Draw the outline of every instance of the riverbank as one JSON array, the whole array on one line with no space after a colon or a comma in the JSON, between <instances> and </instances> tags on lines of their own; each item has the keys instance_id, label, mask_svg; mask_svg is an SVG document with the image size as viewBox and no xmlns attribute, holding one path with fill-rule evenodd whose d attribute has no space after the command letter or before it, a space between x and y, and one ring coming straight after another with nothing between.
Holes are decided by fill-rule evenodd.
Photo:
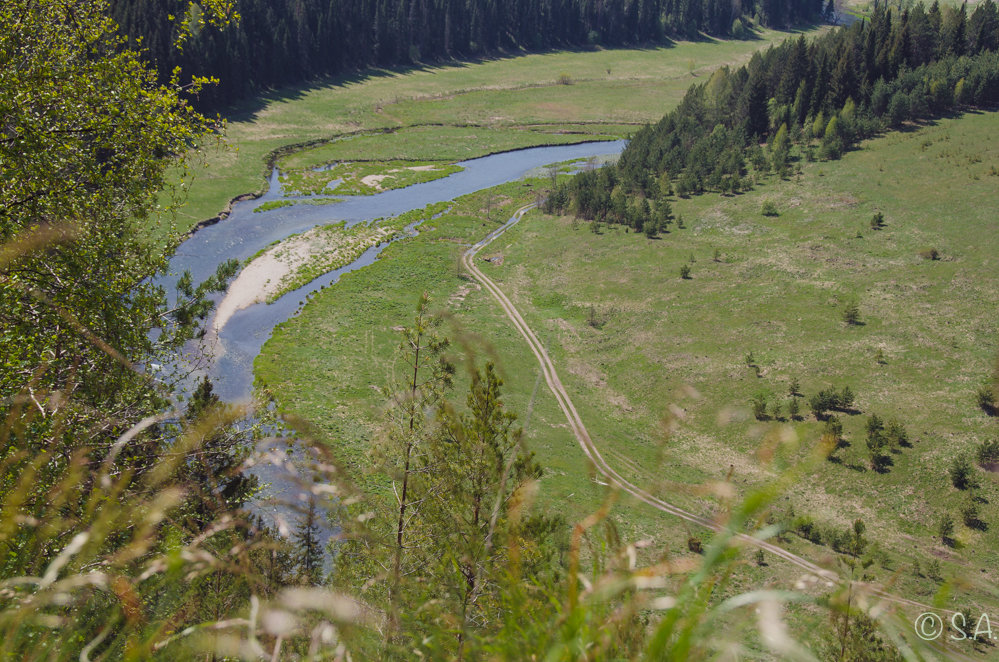
<instances>
[{"instance_id":1,"label":"riverbank","mask_svg":"<svg viewBox=\"0 0 999 662\"><path fill-rule=\"evenodd\" d=\"M357 151L337 153L336 160L355 158L458 161L517 148L626 136L642 124L655 121L680 100L688 87L719 66L743 64L756 52L797 33L761 30L756 40L710 40L674 43L671 47L546 53L493 61L425 68L406 72L372 72L371 76L349 84L335 80L306 87L280 90L249 103L230 115L227 130L229 147L209 150L186 194L188 203L178 211L174 229L150 229L159 238L169 231L182 235L199 222L217 216L230 199L264 190L270 166L302 148L332 145ZM379 132L401 131L401 147L368 154ZM295 167L321 164L330 158L324 156L310 164L298 159ZM800 34L813 35L825 28L817 28Z\"/></svg>"},{"instance_id":2,"label":"riverbank","mask_svg":"<svg viewBox=\"0 0 999 662\"><path fill-rule=\"evenodd\" d=\"M316 227L301 234L292 236L264 251L241 270L218 305L212 325L217 334L236 312L257 303L269 303L320 276L352 262L371 246L390 240L398 234L398 228L361 225L348 229L341 223L336 225Z\"/></svg>"}]
</instances>

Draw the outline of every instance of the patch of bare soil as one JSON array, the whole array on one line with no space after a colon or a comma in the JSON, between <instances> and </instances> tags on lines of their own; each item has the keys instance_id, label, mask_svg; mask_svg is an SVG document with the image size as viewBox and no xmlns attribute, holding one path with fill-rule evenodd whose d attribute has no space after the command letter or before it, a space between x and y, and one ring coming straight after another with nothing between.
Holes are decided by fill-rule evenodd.
<instances>
[{"instance_id":1,"label":"patch of bare soil","mask_svg":"<svg viewBox=\"0 0 999 662\"><path fill-rule=\"evenodd\" d=\"M277 258L277 246L268 251L247 265L231 285L217 308L213 325L216 332L222 329L233 314L256 303L264 302L270 294L276 292L283 277L292 272L294 263L307 259L309 251L307 243L291 239L286 247L287 259Z\"/></svg>"},{"instance_id":2,"label":"patch of bare soil","mask_svg":"<svg viewBox=\"0 0 999 662\"><path fill-rule=\"evenodd\" d=\"M457 291L450 296L448 300L448 305L453 308L459 307L473 290L476 291L480 291L481 287L478 283L470 282L459 287Z\"/></svg>"},{"instance_id":3,"label":"patch of bare soil","mask_svg":"<svg viewBox=\"0 0 999 662\"><path fill-rule=\"evenodd\" d=\"M282 241L259 256L243 269L229 287L224 297L217 307L211 330L217 333L237 311L258 303L269 301L281 295L283 289L288 291L307 282L308 278L302 279L298 271L316 270L315 275L338 268L354 259L369 246L375 244L391 235L393 231L376 227L368 229L345 231L327 227L318 227Z\"/></svg>"}]
</instances>

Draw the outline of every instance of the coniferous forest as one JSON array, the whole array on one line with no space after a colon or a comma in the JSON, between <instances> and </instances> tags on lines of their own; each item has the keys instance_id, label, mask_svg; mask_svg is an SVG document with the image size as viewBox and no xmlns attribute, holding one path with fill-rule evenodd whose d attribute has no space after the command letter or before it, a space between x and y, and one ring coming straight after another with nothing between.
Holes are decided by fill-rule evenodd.
<instances>
[{"instance_id":1,"label":"coniferous forest","mask_svg":"<svg viewBox=\"0 0 999 662\"><path fill-rule=\"evenodd\" d=\"M801 37L754 56L748 64L735 70L718 69L707 82L692 87L678 108L635 134L616 167L581 174L552 195L547 208L562 211L571 206L580 217L627 224L641 231L647 224L659 232L672 220L667 195L686 196L712 190L730 194L751 187L748 165L756 171L773 171L784 177L791 172L791 143L802 143L804 157L835 159L858 140L909 121L937 116L962 106L986 106L999 102L999 21L995 2L986 0L968 16L967 6L942 9L936 2L928 9L921 3L900 13L877 5L869 21L858 22L808 43ZM639 195L628 203L630 193Z\"/></svg>"},{"instance_id":2,"label":"coniferous forest","mask_svg":"<svg viewBox=\"0 0 999 662\"><path fill-rule=\"evenodd\" d=\"M187 11L185 0L150 3L139 0L115 0L111 12L125 34L138 39L165 81L178 65L185 76L214 76L221 82L200 92L199 103L203 108L215 108L257 90L287 85L319 77L341 74L372 66L397 66L490 55L505 52L535 51L559 47L616 46L659 42L674 37L695 38L699 34L744 36L742 17L756 18L764 26L784 27L818 18L823 8L822 0L633 0L618 2L591 2L584 0L521 0L514 2L455 0L241 0L236 5L241 19L222 30L199 29L200 13ZM186 20L193 32L180 49L175 46L177 32Z\"/></svg>"}]
</instances>

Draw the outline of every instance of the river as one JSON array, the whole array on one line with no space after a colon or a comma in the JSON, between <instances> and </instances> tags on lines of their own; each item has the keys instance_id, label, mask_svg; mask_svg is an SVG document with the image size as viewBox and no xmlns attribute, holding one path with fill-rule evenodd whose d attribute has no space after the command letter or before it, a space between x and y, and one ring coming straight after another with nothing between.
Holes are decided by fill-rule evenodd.
<instances>
[{"instance_id":1,"label":"river","mask_svg":"<svg viewBox=\"0 0 999 662\"><path fill-rule=\"evenodd\" d=\"M369 196L356 196L323 206L303 205L279 208L262 213L253 213L254 208L282 197L278 170L271 172L269 191L258 199L236 203L227 219L201 229L181 245L171 260L169 275L159 280L165 287L185 271L190 271L196 283L213 274L219 264L229 259L246 260L271 243L316 226L346 221L348 225L400 214L519 179L531 171L552 163L620 154L627 142L623 140L532 148L496 154L459 163L464 170L444 178ZM277 325L295 315L310 294L337 281L343 274L372 264L389 243L371 247L355 261L325 275L269 304L259 303L236 312L221 329L209 357L202 356L200 346L190 345L187 353L196 363L206 363L217 394L226 402L246 401L252 394L254 360ZM271 440L258 447L261 461L251 470L265 486L250 508L272 523L293 527L302 502L302 478L309 472L306 451L292 439ZM324 547L336 530L321 522L319 535Z\"/></svg>"},{"instance_id":2,"label":"river","mask_svg":"<svg viewBox=\"0 0 999 662\"><path fill-rule=\"evenodd\" d=\"M521 178L531 170L556 162L618 154L624 149L625 140L526 149L496 154L459 163L464 169L445 178L366 196L347 197L340 202L320 206L306 205L279 208L263 213L253 213L254 208L282 196L277 170L271 173L269 191L259 199L237 203L228 217L216 224L202 228L180 246L170 262L170 278L175 278L186 270L199 282L212 274L219 264L229 259L245 260L273 242L316 226L346 221L350 225L381 217L393 216L437 202L445 201ZM250 396L253 382L252 363L276 325L293 316L308 295L337 281L343 274L371 264L387 244L371 248L353 263L329 273L269 304L257 304L236 312L219 332L220 347L208 370L219 396L228 401L245 400Z\"/></svg>"}]
</instances>

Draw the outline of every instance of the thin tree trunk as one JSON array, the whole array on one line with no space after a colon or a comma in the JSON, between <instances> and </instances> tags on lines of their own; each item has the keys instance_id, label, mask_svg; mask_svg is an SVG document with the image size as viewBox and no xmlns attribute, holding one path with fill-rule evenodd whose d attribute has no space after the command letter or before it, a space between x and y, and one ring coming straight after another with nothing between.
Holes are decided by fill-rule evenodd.
<instances>
[{"instance_id":1,"label":"thin tree trunk","mask_svg":"<svg viewBox=\"0 0 999 662\"><path fill-rule=\"evenodd\" d=\"M408 426L410 435L406 447L406 455L399 507L399 515L397 523L396 544L393 567L392 585L390 595L390 629L394 631L399 627L397 606L401 580L401 566L404 541L405 515L408 504L408 492L412 453L414 442L413 437L415 430L416 402L418 383L419 364L422 336L423 316L422 309L417 320L417 332L413 365L413 373L410 385L409 416Z\"/></svg>"}]
</instances>

